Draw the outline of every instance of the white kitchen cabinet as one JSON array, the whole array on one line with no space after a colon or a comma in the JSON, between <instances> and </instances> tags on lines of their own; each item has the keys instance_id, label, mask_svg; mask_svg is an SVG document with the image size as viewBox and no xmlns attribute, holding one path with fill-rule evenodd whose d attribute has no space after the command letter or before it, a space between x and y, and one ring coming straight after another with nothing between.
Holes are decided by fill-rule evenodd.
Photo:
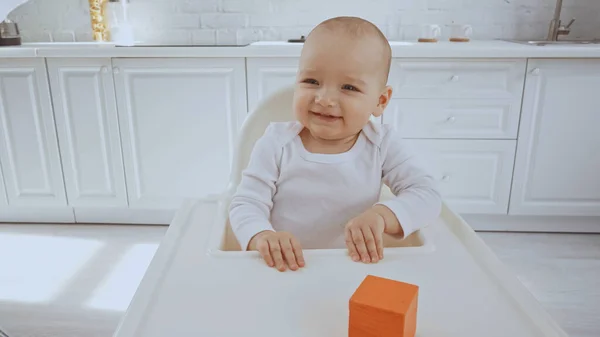
<instances>
[{"instance_id":1,"label":"white kitchen cabinet","mask_svg":"<svg viewBox=\"0 0 600 337\"><path fill-rule=\"evenodd\" d=\"M238 130L247 115L245 65L244 58L126 58L113 60L113 66L124 161L129 209L161 211L151 220L162 223L168 223L185 198L195 198L221 192L226 188Z\"/></svg>"},{"instance_id":2,"label":"white kitchen cabinet","mask_svg":"<svg viewBox=\"0 0 600 337\"><path fill-rule=\"evenodd\" d=\"M383 123L394 125L405 138L437 138L460 139L516 139L519 124L520 104L512 104L512 100L498 99L392 99L383 115Z\"/></svg>"},{"instance_id":3,"label":"white kitchen cabinet","mask_svg":"<svg viewBox=\"0 0 600 337\"><path fill-rule=\"evenodd\" d=\"M520 100L523 87L524 75L527 63L525 59L458 59L436 60L408 59L397 59L392 62L392 67L389 82L395 91L394 98L500 98L516 100Z\"/></svg>"},{"instance_id":4,"label":"white kitchen cabinet","mask_svg":"<svg viewBox=\"0 0 600 337\"><path fill-rule=\"evenodd\" d=\"M530 60L526 80L510 208L509 214L530 215L575 215L600 216L600 133L597 129L600 125L600 108L598 96L600 92L600 60Z\"/></svg>"},{"instance_id":5,"label":"white kitchen cabinet","mask_svg":"<svg viewBox=\"0 0 600 337\"><path fill-rule=\"evenodd\" d=\"M506 214L508 207L516 141L512 140L442 140L412 139L407 141L425 158L426 163L438 182L438 187L445 201L457 212L475 214Z\"/></svg>"},{"instance_id":6,"label":"white kitchen cabinet","mask_svg":"<svg viewBox=\"0 0 600 337\"><path fill-rule=\"evenodd\" d=\"M252 111L260 101L272 93L287 86L292 85L296 82L296 76L299 58L247 58L248 96L248 103L249 111Z\"/></svg>"},{"instance_id":7,"label":"white kitchen cabinet","mask_svg":"<svg viewBox=\"0 0 600 337\"><path fill-rule=\"evenodd\" d=\"M2 172L4 195L0 202L0 221L74 221L73 212L68 206L63 179L57 138L46 71L45 60L40 58L26 58L22 59L0 59L0 164Z\"/></svg>"},{"instance_id":8,"label":"white kitchen cabinet","mask_svg":"<svg viewBox=\"0 0 600 337\"><path fill-rule=\"evenodd\" d=\"M53 58L47 60L57 129L59 137L63 169L69 204L75 208L78 216L78 208L128 207L121 150L121 146L111 63L110 58ZM77 220L82 221L89 220L82 213Z\"/></svg>"}]
</instances>

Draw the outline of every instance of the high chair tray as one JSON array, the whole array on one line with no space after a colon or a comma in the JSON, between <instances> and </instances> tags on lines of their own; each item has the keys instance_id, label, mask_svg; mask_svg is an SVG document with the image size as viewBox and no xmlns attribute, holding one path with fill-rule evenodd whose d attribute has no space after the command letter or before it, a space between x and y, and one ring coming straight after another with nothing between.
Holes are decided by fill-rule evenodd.
<instances>
[{"instance_id":1,"label":"high chair tray","mask_svg":"<svg viewBox=\"0 0 600 337\"><path fill-rule=\"evenodd\" d=\"M178 212L157 251L115 335L119 337L209 336L314 337L348 336L349 299L366 275L371 274L419 285L417 321L417 337L500 337L567 336L519 281L503 265L461 217L445 206L439 219L406 242L390 242L383 261L376 264L364 264L351 261L344 250L305 250L306 267L299 271L280 272L266 266L257 253L235 251L228 238L223 219L224 207L219 198L189 201Z\"/></svg>"}]
</instances>

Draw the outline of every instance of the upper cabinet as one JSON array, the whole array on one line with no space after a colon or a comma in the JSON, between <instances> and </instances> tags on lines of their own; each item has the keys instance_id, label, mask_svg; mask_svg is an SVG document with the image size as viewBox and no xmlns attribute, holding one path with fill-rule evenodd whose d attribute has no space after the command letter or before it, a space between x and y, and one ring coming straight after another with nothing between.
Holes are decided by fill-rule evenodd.
<instances>
[{"instance_id":1,"label":"upper cabinet","mask_svg":"<svg viewBox=\"0 0 600 337\"><path fill-rule=\"evenodd\" d=\"M247 58L248 96L248 106L250 113L255 108L260 101L272 93L287 86L294 85L296 80L299 58Z\"/></svg>"},{"instance_id":2,"label":"upper cabinet","mask_svg":"<svg viewBox=\"0 0 600 337\"><path fill-rule=\"evenodd\" d=\"M185 198L194 198L222 192L227 186L238 131L247 113L246 96L245 58L128 58L124 59L113 59L113 67L129 206L133 209L176 210Z\"/></svg>"},{"instance_id":3,"label":"upper cabinet","mask_svg":"<svg viewBox=\"0 0 600 337\"><path fill-rule=\"evenodd\" d=\"M3 182L0 186L0 206L0 221L14 207L24 207L29 214L33 213L31 207L54 207L67 206L56 132L45 64L45 60L41 58L26 58L22 59L0 59L0 169ZM7 207L8 210L2 211L1 207ZM32 219L28 215L22 218ZM45 220L51 220L48 215Z\"/></svg>"},{"instance_id":4,"label":"upper cabinet","mask_svg":"<svg viewBox=\"0 0 600 337\"><path fill-rule=\"evenodd\" d=\"M600 60L561 60L530 60L527 74L511 199L510 214L551 215L579 215L600 216L600 133L598 129L600 122Z\"/></svg>"},{"instance_id":5,"label":"upper cabinet","mask_svg":"<svg viewBox=\"0 0 600 337\"><path fill-rule=\"evenodd\" d=\"M118 206L127 207L127 198L123 168L118 120L111 62L110 58L84 58L80 59L64 58L47 59L57 129L61 147L61 155L69 204L74 207L111 207Z\"/></svg>"}]
</instances>

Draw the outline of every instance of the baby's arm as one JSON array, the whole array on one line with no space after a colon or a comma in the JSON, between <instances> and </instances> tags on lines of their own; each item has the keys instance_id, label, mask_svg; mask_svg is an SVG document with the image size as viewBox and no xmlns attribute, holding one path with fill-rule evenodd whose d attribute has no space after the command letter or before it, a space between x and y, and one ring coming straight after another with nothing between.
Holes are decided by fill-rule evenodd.
<instances>
[{"instance_id":1,"label":"baby's arm","mask_svg":"<svg viewBox=\"0 0 600 337\"><path fill-rule=\"evenodd\" d=\"M379 203L374 208L384 219L386 223L385 228L386 233L398 235L405 237L418 230L437 218L440 214L442 201L441 197L435 186L435 181L433 177L425 168L424 164L415 152L399 135L395 130L388 128L380 149L383 157L383 181L396 197Z\"/></svg>"},{"instance_id":2,"label":"baby's arm","mask_svg":"<svg viewBox=\"0 0 600 337\"><path fill-rule=\"evenodd\" d=\"M231 227L243 250L247 250L250 240L258 233L264 231L274 231L270 221L270 212L273 206L272 198L276 190L275 184L279 174L279 160L280 150L268 127L265 133L254 145L248 165L244 171L240 182L230 204L229 213Z\"/></svg>"}]
</instances>

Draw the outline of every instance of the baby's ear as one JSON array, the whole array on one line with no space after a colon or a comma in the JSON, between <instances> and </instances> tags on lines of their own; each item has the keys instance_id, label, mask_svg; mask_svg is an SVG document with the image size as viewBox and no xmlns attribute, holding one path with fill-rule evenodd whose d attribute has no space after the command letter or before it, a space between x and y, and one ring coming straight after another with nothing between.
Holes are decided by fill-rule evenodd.
<instances>
[{"instance_id":1,"label":"baby's ear","mask_svg":"<svg viewBox=\"0 0 600 337\"><path fill-rule=\"evenodd\" d=\"M378 101L378 103L374 113L372 114L376 117L378 117L382 115L390 100L392 96L393 91L391 86L386 86L379 96Z\"/></svg>"}]
</instances>

